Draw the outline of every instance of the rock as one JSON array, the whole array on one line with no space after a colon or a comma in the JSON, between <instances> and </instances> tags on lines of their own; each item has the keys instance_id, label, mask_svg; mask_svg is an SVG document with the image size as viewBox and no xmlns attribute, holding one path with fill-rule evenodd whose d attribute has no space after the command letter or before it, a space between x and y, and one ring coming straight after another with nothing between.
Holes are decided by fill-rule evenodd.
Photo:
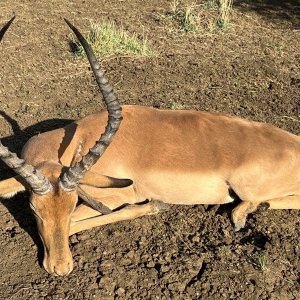
<instances>
[{"instance_id":1,"label":"rock","mask_svg":"<svg viewBox=\"0 0 300 300\"><path fill-rule=\"evenodd\" d=\"M115 293L117 294L115 295L121 296L125 294L125 289L120 287L120 288L117 289Z\"/></svg>"},{"instance_id":2,"label":"rock","mask_svg":"<svg viewBox=\"0 0 300 300\"><path fill-rule=\"evenodd\" d=\"M199 236L195 236L192 238L192 242L196 243L200 242L200 237Z\"/></svg>"},{"instance_id":3,"label":"rock","mask_svg":"<svg viewBox=\"0 0 300 300\"><path fill-rule=\"evenodd\" d=\"M70 237L70 242L71 244L75 244L78 243L78 240L76 235L75 234Z\"/></svg>"},{"instance_id":4,"label":"rock","mask_svg":"<svg viewBox=\"0 0 300 300\"><path fill-rule=\"evenodd\" d=\"M90 235L87 233L80 233L82 234L78 235L77 239L79 240L77 241L84 241L88 239L90 239Z\"/></svg>"},{"instance_id":5,"label":"rock","mask_svg":"<svg viewBox=\"0 0 300 300\"><path fill-rule=\"evenodd\" d=\"M113 291L114 291L116 284L112 278L108 276L104 276L100 279L98 287L104 289L108 290Z\"/></svg>"},{"instance_id":6,"label":"rock","mask_svg":"<svg viewBox=\"0 0 300 300\"><path fill-rule=\"evenodd\" d=\"M146 265L148 268L154 268L155 264L155 262L153 261L148 262Z\"/></svg>"},{"instance_id":7,"label":"rock","mask_svg":"<svg viewBox=\"0 0 300 300\"><path fill-rule=\"evenodd\" d=\"M170 270L170 266L168 265L162 265L160 271L164 273Z\"/></svg>"},{"instance_id":8,"label":"rock","mask_svg":"<svg viewBox=\"0 0 300 300\"><path fill-rule=\"evenodd\" d=\"M132 264L132 263L131 259L123 258L122 260L121 258L120 264L123 266L127 266Z\"/></svg>"},{"instance_id":9,"label":"rock","mask_svg":"<svg viewBox=\"0 0 300 300\"><path fill-rule=\"evenodd\" d=\"M186 282L175 282L168 285L169 290L175 292L173 291L179 292L177 291L181 292L185 291L186 287Z\"/></svg>"}]
</instances>

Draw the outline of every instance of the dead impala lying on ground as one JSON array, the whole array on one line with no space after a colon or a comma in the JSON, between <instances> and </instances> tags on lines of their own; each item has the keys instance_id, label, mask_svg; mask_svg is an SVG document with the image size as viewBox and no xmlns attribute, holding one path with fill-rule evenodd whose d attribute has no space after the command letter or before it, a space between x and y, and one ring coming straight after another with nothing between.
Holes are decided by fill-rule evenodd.
<instances>
[{"instance_id":1,"label":"dead impala lying on ground","mask_svg":"<svg viewBox=\"0 0 300 300\"><path fill-rule=\"evenodd\" d=\"M23 160L19 158L0 143L0 157L18 176L0 182L0 196L8 198L25 189L31 190L30 205L35 215L39 232L45 248L44 267L50 274L61 275L69 274L73 268L72 256L68 244L68 236L89 228L122 220L132 219L143 215L156 213L166 208L166 203L191 205L198 204L220 204L233 202L232 194L236 194L242 201L233 211L232 218L236 231L244 226L248 214L255 211L259 204L264 203L271 208L300 209L300 137L269 125L245 120L220 114L204 112L159 110L141 106L122 106L124 121L121 117L121 108L116 96L104 76L89 45L75 27L66 21L84 47L107 107L108 112L101 112L86 117L60 129L40 134L30 139L24 147L22 153ZM0 32L1 38L12 21L11 20ZM78 196L84 201L77 206Z\"/></svg>"}]
</instances>

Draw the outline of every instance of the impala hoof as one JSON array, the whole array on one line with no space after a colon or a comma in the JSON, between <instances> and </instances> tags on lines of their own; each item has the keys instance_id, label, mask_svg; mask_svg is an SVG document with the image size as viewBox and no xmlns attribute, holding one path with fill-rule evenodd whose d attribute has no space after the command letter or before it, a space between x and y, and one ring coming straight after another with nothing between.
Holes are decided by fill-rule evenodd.
<instances>
[{"instance_id":1,"label":"impala hoof","mask_svg":"<svg viewBox=\"0 0 300 300\"><path fill-rule=\"evenodd\" d=\"M245 226L246 220L242 219L244 220L239 220L234 223L234 231L237 232L244 228Z\"/></svg>"}]
</instances>

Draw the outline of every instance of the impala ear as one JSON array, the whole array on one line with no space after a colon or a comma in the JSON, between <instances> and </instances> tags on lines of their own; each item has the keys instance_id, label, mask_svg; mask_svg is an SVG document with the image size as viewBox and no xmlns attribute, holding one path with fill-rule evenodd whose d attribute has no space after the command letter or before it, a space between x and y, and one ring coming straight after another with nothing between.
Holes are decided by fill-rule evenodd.
<instances>
[{"instance_id":1,"label":"impala ear","mask_svg":"<svg viewBox=\"0 0 300 300\"><path fill-rule=\"evenodd\" d=\"M87 171L82 179L81 178L80 184L96 187L101 188L120 188L127 187L133 184L133 181L130 179L120 179L98 174L94 172L88 171L88 173Z\"/></svg>"},{"instance_id":2,"label":"impala ear","mask_svg":"<svg viewBox=\"0 0 300 300\"><path fill-rule=\"evenodd\" d=\"M27 190L26 189L25 185L21 182L21 178L20 176L16 176L2 181L0 183L0 197L3 198L10 198L12 197L19 192L23 191Z\"/></svg>"}]
</instances>

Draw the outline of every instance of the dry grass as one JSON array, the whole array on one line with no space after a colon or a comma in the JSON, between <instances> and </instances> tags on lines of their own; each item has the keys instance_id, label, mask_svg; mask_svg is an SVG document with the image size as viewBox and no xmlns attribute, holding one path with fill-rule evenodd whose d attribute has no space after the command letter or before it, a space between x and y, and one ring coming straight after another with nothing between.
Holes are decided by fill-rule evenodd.
<instances>
[{"instance_id":1,"label":"dry grass","mask_svg":"<svg viewBox=\"0 0 300 300\"><path fill-rule=\"evenodd\" d=\"M168 15L178 22L180 29L186 32L196 32L198 29L198 23L199 17L195 10L197 5L195 4L191 4L184 7L179 7L179 1L175 0L171 3L170 8L170 12L169 10Z\"/></svg>"},{"instance_id":2,"label":"dry grass","mask_svg":"<svg viewBox=\"0 0 300 300\"><path fill-rule=\"evenodd\" d=\"M166 15L175 21L178 25L181 31L188 32L198 32L203 27L203 23L207 24L207 30L211 33L215 33L221 30L227 30L230 26L230 17L232 12L233 0L209 0L203 3L199 4L193 3L186 5L182 6L178 0L173 0L170 5L170 9ZM206 11L210 11L210 20L207 19L207 14L204 14L204 18L200 18L200 16L204 10Z\"/></svg>"},{"instance_id":3,"label":"dry grass","mask_svg":"<svg viewBox=\"0 0 300 300\"><path fill-rule=\"evenodd\" d=\"M87 33L86 38L89 43L92 47L96 55L102 58L120 55L143 57L154 57L158 54L154 51L149 48L147 38L139 39L136 34L130 34L121 27L117 27L115 23L110 21L102 21L98 23L91 22L91 30ZM74 50L75 55L79 57L85 56L84 50L78 41L73 40Z\"/></svg>"},{"instance_id":4,"label":"dry grass","mask_svg":"<svg viewBox=\"0 0 300 300\"><path fill-rule=\"evenodd\" d=\"M229 27L230 23L230 15L232 10L233 0L219 0L218 2L219 10L219 16L217 22L218 27L224 30L225 30Z\"/></svg>"}]
</instances>

